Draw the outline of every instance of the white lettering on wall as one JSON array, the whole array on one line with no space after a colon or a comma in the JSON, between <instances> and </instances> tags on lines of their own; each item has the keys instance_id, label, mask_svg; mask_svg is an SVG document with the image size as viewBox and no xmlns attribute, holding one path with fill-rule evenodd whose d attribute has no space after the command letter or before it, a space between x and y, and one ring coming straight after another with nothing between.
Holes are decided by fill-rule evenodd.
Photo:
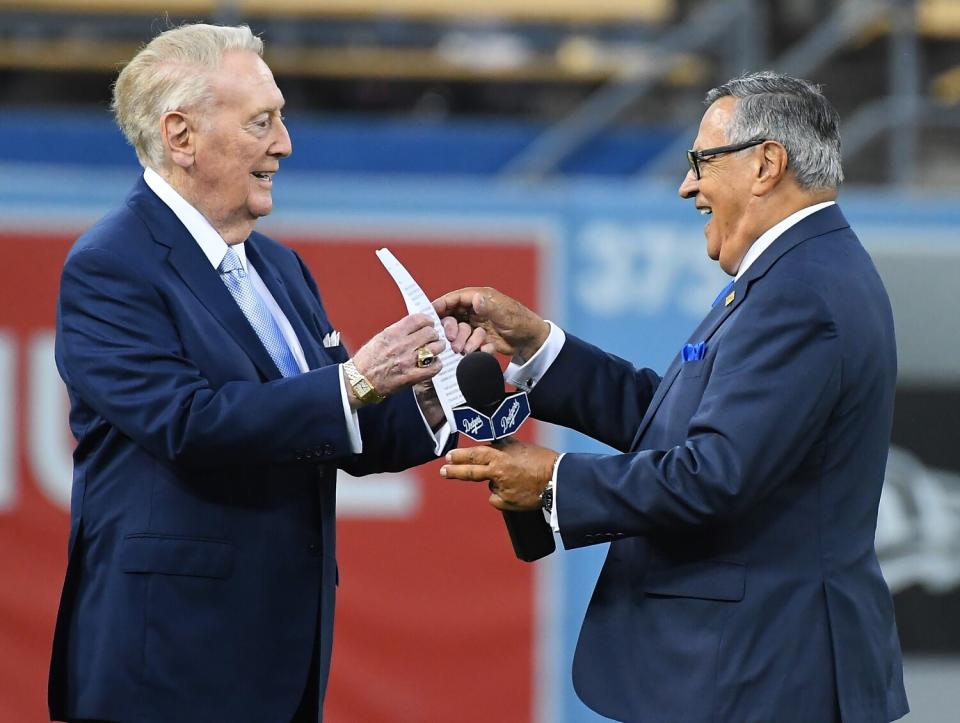
<instances>
[{"instance_id":1,"label":"white lettering on wall","mask_svg":"<svg viewBox=\"0 0 960 723\"><path fill-rule=\"evenodd\" d=\"M339 472L337 487L337 518L405 518L413 516L418 510L421 500L420 480L413 474L407 472L371 475L360 478L354 477L344 472Z\"/></svg>"},{"instance_id":2,"label":"white lettering on wall","mask_svg":"<svg viewBox=\"0 0 960 723\"><path fill-rule=\"evenodd\" d=\"M18 388L16 376L17 345L11 332L0 331L0 513L16 514L16 506L19 499L18 450L18 404L25 404L23 439L32 475L43 495L58 508L68 512L71 498L73 438L68 427L69 403L65 388L56 368L54 353L54 332L48 330L35 333L28 342L26 358L26 387L23 393ZM421 482L414 473L382 474L357 479L341 471L338 486L338 518L407 518L415 515L421 504Z\"/></svg>"},{"instance_id":3,"label":"white lettering on wall","mask_svg":"<svg viewBox=\"0 0 960 723\"><path fill-rule=\"evenodd\" d=\"M723 284L723 274L707 257L702 243L692 242L688 228L663 224L636 225L604 221L598 221L585 226L577 241L577 256L585 262L575 271L575 291L579 303L596 316L654 315L663 311L669 304L673 304L689 315L700 318L708 308L716 293Z\"/></svg>"}]
</instances>

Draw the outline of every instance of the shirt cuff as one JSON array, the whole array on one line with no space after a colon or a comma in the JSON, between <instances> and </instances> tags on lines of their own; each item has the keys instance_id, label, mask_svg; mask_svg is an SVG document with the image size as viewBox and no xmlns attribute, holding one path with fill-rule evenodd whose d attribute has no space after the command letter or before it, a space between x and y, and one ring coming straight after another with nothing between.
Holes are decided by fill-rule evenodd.
<instances>
[{"instance_id":1,"label":"shirt cuff","mask_svg":"<svg viewBox=\"0 0 960 723\"><path fill-rule=\"evenodd\" d=\"M342 364L338 366L342 404L347 431L352 453L357 454L362 453L362 440L360 432L359 421L356 410L352 409L349 402L348 392L346 386Z\"/></svg>"},{"instance_id":2,"label":"shirt cuff","mask_svg":"<svg viewBox=\"0 0 960 723\"><path fill-rule=\"evenodd\" d=\"M524 364L517 364L511 361L504 374L506 381L524 391L530 391L548 370L559 354L565 342L565 334L561 328L548 320L550 331L546 340L533 356Z\"/></svg>"},{"instance_id":3,"label":"shirt cuff","mask_svg":"<svg viewBox=\"0 0 960 723\"><path fill-rule=\"evenodd\" d=\"M428 434L435 442L434 452L438 457L442 454L448 443L451 433L450 428L450 424L446 418L441 427L435 432L430 426L421 407L417 404L417 408ZM413 391L415 398L417 394Z\"/></svg>"},{"instance_id":4,"label":"shirt cuff","mask_svg":"<svg viewBox=\"0 0 960 723\"><path fill-rule=\"evenodd\" d=\"M548 517L548 521L554 533L560 533L558 515L557 490L557 475L560 463L565 453L560 453L555 462L552 473L551 483L553 491L553 498L551 511Z\"/></svg>"}]
</instances>

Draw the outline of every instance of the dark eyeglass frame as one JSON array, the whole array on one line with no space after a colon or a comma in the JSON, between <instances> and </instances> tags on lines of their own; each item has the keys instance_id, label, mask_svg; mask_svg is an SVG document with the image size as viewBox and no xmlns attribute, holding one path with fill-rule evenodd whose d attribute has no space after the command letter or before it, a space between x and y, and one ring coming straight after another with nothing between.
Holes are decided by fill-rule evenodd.
<instances>
[{"instance_id":1,"label":"dark eyeglass frame","mask_svg":"<svg viewBox=\"0 0 960 723\"><path fill-rule=\"evenodd\" d=\"M692 149L687 151L687 157L689 168L693 173L697 180L701 180L700 162L722 154L740 151L763 143L770 139L764 138L759 138L740 143L705 149L697 151Z\"/></svg>"}]
</instances>

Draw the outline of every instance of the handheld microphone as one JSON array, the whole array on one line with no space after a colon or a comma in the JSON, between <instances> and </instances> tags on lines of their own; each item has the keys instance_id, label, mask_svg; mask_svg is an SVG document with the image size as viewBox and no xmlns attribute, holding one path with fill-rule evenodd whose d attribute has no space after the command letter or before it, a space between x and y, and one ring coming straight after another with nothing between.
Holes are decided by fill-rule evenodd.
<instances>
[{"instance_id":1,"label":"handheld microphone","mask_svg":"<svg viewBox=\"0 0 960 723\"><path fill-rule=\"evenodd\" d=\"M453 409L458 430L475 441L490 442L493 446L513 435L530 415L529 400L524 392L505 394L503 376L496 358L488 353L477 351L466 355L459 363L456 374L458 383L467 405ZM550 554L556 549L553 532L541 509L520 511L502 511L507 530L516 556L523 561L531 562Z\"/></svg>"}]
</instances>

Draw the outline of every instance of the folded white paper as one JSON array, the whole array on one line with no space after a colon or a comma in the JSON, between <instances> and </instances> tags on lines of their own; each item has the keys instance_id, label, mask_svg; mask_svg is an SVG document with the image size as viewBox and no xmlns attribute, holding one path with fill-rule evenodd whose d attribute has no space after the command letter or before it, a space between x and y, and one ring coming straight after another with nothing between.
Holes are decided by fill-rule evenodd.
<instances>
[{"instance_id":1,"label":"folded white paper","mask_svg":"<svg viewBox=\"0 0 960 723\"><path fill-rule=\"evenodd\" d=\"M442 361L442 369L432 380L447 420L449 430L453 432L458 431L452 409L465 403L456 378L456 370L462 355L454 352L446 338L440 319L427 296L405 268L388 249L384 248L375 252L397 285L402 295L409 313L422 313L432 319L439 338L445 345L438 358Z\"/></svg>"}]
</instances>

